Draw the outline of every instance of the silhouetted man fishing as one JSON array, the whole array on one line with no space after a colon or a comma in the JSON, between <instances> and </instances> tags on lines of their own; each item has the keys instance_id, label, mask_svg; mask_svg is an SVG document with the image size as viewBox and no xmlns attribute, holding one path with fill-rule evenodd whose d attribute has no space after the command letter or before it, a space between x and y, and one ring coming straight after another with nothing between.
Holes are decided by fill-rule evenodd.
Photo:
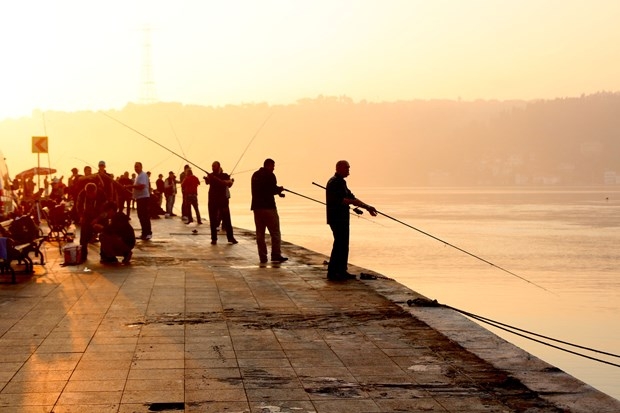
<instances>
[{"instance_id":1,"label":"silhouetted man fishing","mask_svg":"<svg viewBox=\"0 0 620 413\"><path fill-rule=\"evenodd\" d=\"M253 211L256 230L256 240L259 257L261 264L266 263L268 254L265 236L266 229L269 231L271 240L271 261L276 262L283 262L289 259L281 255L281 237L279 217L274 196L277 195L283 197L282 191L285 189L281 186L278 186L276 177L274 173L275 165L275 161L269 158L264 161L263 166L252 175L251 182L251 191L252 195L251 210Z\"/></svg>"},{"instance_id":2,"label":"silhouetted man fishing","mask_svg":"<svg viewBox=\"0 0 620 413\"><path fill-rule=\"evenodd\" d=\"M350 218L349 205L364 208L373 216L377 216L377 211L374 207L367 204L356 198L348 188L346 184L345 178L349 176L350 166L346 160L337 161L335 175L330 178L326 186L326 202L327 222L332 231L334 240L329 262L328 269L327 278L331 280L337 281L349 279L356 279L355 275L348 273L347 269L349 250Z\"/></svg>"}]
</instances>

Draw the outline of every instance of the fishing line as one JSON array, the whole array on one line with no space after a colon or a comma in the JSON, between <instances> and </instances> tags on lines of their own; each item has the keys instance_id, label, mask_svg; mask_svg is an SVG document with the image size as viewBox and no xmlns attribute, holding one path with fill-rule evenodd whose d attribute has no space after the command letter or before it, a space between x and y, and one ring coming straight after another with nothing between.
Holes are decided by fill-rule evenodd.
<instances>
[{"instance_id":1,"label":"fishing line","mask_svg":"<svg viewBox=\"0 0 620 413\"><path fill-rule=\"evenodd\" d=\"M187 157L182 145L181 144L180 140L179 140L170 118L168 118L169 124L175 138L184 157ZM183 166L182 164L181 167Z\"/></svg>"},{"instance_id":2,"label":"fishing line","mask_svg":"<svg viewBox=\"0 0 620 413\"><path fill-rule=\"evenodd\" d=\"M188 163L194 166L207 174L211 174L209 172L198 165L190 161L186 158L182 156L163 145L146 135L125 123L109 115L104 112L99 112L103 115L129 129L157 145Z\"/></svg>"},{"instance_id":3,"label":"fishing line","mask_svg":"<svg viewBox=\"0 0 620 413\"><path fill-rule=\"evenodd\" d=\"M429 233L419 229L402 221L395 218L377 210L377 213L383 216L401 224L409 228L419 232L440 242L455 249L492 266L502 271L533 285L546 291L551 292L547 289L531 281L489 261L483 258L446 241L439 238ZM312 181L312 184L325 189L325 187Z\"/></svg>"},{"instance_id":4,"label":"fishing line","mask_svg":"<svg viewBox=\"0 0 620 413\"><path fill-rule=\"evenodd\" d=\"M180 142L177 135L172 123L170 119L168 117L169 124L175 138L184 157L186 157L183 147Z\"/></svg>"},{"instance_id":5,"label":"fishing line","mask_svg":"<svg viewBox=\"0 0 620 413\"><path fill-rule=\"evenodd\" d=\"M240 157L237 161L230 173L231 176L234 172L234 171L252 143L269 119L272 116L273 112L270 112L266 119L264 121L253 136L246 146Z\"/></svg>"},{"instance_id":6,"label":"fishing line","mask_svg":"<svg viewBox=\"0 0 620 413\"><path fill-rule=\"evenodd\" d=\"M576 344L546 336L516 327L503 323L481 316L447 305L438 303L436 300L414 299L416 300L408 300L407 303L410 306L416 305L420 306L441 307L449 308L466 316L479 321L490 325L494 327L532 341L575 355L592 360L617 367L620 367L620 364L615 363L604 360L562 347L531 337L529 336L534 336L573 347L613 357L620 358L620 355L615 354Z\"/></svg>"},{"instance_id":7,"label":"fishing line","mask_svg":"<svg viewBox=\"0 0 620 413\"><path fill-rule=\"evenodd\" d=\"M246 173L253 172L257 169L256 168L252 168L252 169L243 170L235 173L235 175L238 175Z\"/></svg>"}]
</instances>

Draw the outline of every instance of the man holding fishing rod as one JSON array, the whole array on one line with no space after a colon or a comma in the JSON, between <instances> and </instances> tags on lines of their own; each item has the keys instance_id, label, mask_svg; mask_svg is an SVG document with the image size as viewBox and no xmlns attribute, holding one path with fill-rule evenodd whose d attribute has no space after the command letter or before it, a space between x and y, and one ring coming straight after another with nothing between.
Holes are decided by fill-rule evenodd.
<instances>
[{"instance_id":1,"label":"man holding fishing rod","mask_svg":"<svg viewBox=\"0 0 620 413\"><path fill-rule=\"evenodd\" d=\"M289 259L281 255L281 236L279 219L274 196L278 195L283 198L282 192L285 188L278 186L276 177L274 173L275 165L275 161L269 158L264 161L263 166L252 175L251 182L251 191L252 195L251 208L253 212L256 230L256 239L259 257L261 264L267 263L267 248L265 238L265 230L268 229L271 237L271 262L283 262Z\"/></svg>"},{"instance_id":2,"label":"man holding fishing rod","mask_svg":"<svg viewBox=\"0 0 620 413\"><path fill-rule=\"evenodd\" d=\"M377 216L378 212L374 207L367 204L356 198L348 188L345 179L350 173L350 164L345 160L341 160L336 163L336 171L334 176L330 178L326 186L326 202L327 222L332 231L334 240L328 266L327 279L335 281L341 281L349 279L356 279L355 275L348 273L347 269L349 250L350 219L349 204L366 209L373 216Z\"/></svg>"},{"instance_id":3,"label":"man holding fishing rod","mask_svg":"<svg viewBox=\"0 0 620 413\"><path fill-rule=\"evenodd\" d=\"M234 184L234 178L223 172L219 161L212 162L212 173L208 173L204 178L206 184L210 185L208 195L208 207L211 235L211 245L217 244L217 231L218 223L221 221L223 229L226 231L228 242L234 245L238 243L234 237L229 206L229 197L226 191Z\"/></svg>"}]
</instances>

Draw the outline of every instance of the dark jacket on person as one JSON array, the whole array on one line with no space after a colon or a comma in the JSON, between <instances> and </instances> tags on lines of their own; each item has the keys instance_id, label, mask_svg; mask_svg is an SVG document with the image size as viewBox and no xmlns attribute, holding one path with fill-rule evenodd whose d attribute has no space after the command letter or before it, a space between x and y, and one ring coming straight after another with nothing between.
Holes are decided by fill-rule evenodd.
<instances>
[{"instance_id":1,"label":"dark jacket on person","mask_svg":"<svg viewBox=\"0 0 620 413\"><path fill-rule=\"evenodd\" d=\"M277 180L275 174L269 170L262 167L252 175L251 182L251 191L252 195L251 210L264 209L276 209L276 205L274 196L281 193L283 189L277 186Z\"/></svg>"},{"instance_id":2,"label":"dark jacket on person","mask_svg":"<svg viewBox=\"0 0 620 413\"><path fill-rule=\"evenodd\" d=\"M111 218L103 217L98 222L103 226L102 233L113 236L119 236L129 248L134 248L136 241L134 229L129 222L129 218L123 212L117 211Z\"/></svg>"},{"instance_id":3,"label":"dark jacket on person","mask_svg":"<svg viewBox=\"0 0 620 413\"><path fill-rule=\"evenodd\" d=\"M224 181L230 180L230 175L222 172L220 173L216 173L214 172L205 177L205 181L209 186L208 198L209 204L216 206L224 206L228 205L227 186Z\"/></svg>"},{"instance_id":4,"label":"dark jacket on person","mask_svg":"<svg viewBox=\"0 0 620 413\"><path fill-rule=\"evenodd\" d=\"M330 224L349 222L350 218L349 209L349 205L342 202L346 198L352 199L356 197L352 193L348 188L345 179L337 173L332 177L330 178L326 186L326 201L327 223Z\"/></svg>"}]
</instances>

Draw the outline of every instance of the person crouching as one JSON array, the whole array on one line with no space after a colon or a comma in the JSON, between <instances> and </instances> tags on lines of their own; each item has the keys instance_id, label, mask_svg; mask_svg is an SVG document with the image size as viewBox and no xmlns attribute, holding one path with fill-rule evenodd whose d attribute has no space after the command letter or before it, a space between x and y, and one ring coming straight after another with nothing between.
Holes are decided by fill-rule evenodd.
<instances>
[{"instance_id":1,"label":"person crouching","mask_svg":"<svg viewBox=\"0 0 620 413\"><path fill-rule=\"evenodd\" d=\"M122 264L129 264L132 256L132 249L134 248L136 241L134 229L129 222L129 218L124 213L117 210L118 206L115 202L107 202L103 208L103 213L97 224L95 225L95 229L100 232L100 249L101 263L114 263L118 262L117 256L123 256Z\"/></svg>"}]
</instances>

